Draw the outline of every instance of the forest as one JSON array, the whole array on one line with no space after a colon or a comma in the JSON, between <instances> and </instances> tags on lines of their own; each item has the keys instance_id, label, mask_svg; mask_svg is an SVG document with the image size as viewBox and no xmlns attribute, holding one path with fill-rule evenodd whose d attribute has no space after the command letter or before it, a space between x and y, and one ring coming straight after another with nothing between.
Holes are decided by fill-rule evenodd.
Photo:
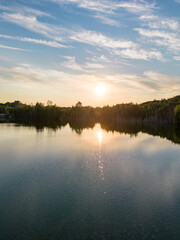
<instances>
[{"instance_id":1,"label":"forest","mask_svg":"<svg viewBox=\"0 0 180 240\"><path fill-rule=\"evenodd\" d=\"M153 122L161 124L162 123L173 123L180 124L180 95L167 99L156 100L145 102L140 104L128 103L124 103L118 104L111 106L98 107L84 106L81 102L77 102L74 106L70 107L65 107L57 106L50 101L45 104L37 102L35 105L24 104L19 101L0 103L0 116L5 116L6 119L10 121L42 122L57 122L61 124L65 124L68 123L73 126L73 124L77 125L79 123L83 123L91 125L94 123L98 122L106 124L107 123L117 123L121 122L130 123L153 123Z\"/></svg>"}]
</instances>

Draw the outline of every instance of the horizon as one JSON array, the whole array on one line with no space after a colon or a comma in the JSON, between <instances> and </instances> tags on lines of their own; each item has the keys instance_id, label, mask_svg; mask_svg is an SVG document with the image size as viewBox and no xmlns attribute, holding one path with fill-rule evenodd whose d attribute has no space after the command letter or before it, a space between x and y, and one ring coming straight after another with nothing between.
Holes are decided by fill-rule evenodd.
<instances>
[{"instance_id":1,"label":"horizon","mask_svg":"<svg viewBox=\"0 0 180 240\"><path fill-rule=\"evenodd\" d=\"M79 101L86 106L100 107L130 102L139 104L144 102L169 98L179 95L180 89L180 0L159 1L155 0L148 1L140 0L111 0L91 1L81 0L55 0L37 1L11 0L7 1L2 0L0 4L0 24L1 28L0 35L0 76L1 102L13 101L17 99L28 104L39 102L46 103L48 99L59 106L69 107Z\"/></svg>"},{"instance_id":2,"label":"horizon","mask_svg":"<svg viewBox=\"0 0 180 240\"><path fill-rule=\"evenodd\" d=\"M4 104L11 103L18 101L23 104L28 105L30 105L35 106L37 103L42 104L45 106L48 106L48 104L48 101L52 102L51 103L51 105L49 105L50 106L54 106L58 107L67 108L75 107L77 103L81 102L80 103L82 104L82 107L87 107L98 108L102 108L107 106L112 107L117 105L126 104L132 104L137 105L135 104L140 105L146 103L148 103L154 101L168 100L178 97L180 97L180 95L175 95L177 96L173 96L168 98L155 99L151 100L138 103L136 102L124 102L116 103L112 105L109 104L101 106L97 106L85 105L80 101L76 101L78 102L74 103L74 105L68 106L64 106L58 105L55 103L49 100L48 99L46 102L47 103L35 101L34 103L25 103L18 100L17 99L12 101L13 102L8 101L3 103L0 103L0 104Z\"/></svg>"}]
</instances>

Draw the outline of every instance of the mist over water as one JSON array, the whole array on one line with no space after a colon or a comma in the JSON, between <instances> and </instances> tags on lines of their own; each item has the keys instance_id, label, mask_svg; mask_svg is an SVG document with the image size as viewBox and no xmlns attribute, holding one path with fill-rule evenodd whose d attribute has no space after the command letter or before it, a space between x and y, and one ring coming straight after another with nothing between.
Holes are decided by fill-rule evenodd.
<instances>
[{"instance_id":1,"label":"mist over water","mask_svg":"<svg viewBox=\"0 0 180 240\"><path fill-rule=\"evenodd\" d=\"M179 225L180 219L180 147L178 143L178 134L164 129L158 133L157 129L150 134L150 129L128 129L120 126L116 129L98 124L89 128L66 125L52 128L44 127L24 126L20 124L13 124L5 123L0 125L0 221L0 239L4 240L25 239L126 239L156 239L160 240L179 239L180 235Z\"/></svg>"}]
</instances>

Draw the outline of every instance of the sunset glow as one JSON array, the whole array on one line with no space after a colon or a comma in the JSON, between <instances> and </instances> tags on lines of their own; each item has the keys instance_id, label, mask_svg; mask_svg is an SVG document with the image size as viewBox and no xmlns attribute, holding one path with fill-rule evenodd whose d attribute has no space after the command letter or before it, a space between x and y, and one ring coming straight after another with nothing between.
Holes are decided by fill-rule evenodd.
<instances>
[{"instance_id":1,"label":"sunset glow","mask_svg":"<svg viewBox=\"0 0 180 240\"><path fill-rule=\"evenodd\" d=\"M180 43L179 39L180 19L179 15L180 1L176 0L169 1L157 0L144 1L140 0L97 0L66 0L56 0L38 1L9 0L0 2L0 52L0 79L1 101L5 102L17 100L29 104L39 102L46 104L48 99L59 106L72 106L80 100L86 106L96 106L113 105L125 102L141 103L149 100L167 98L178 95L180 91Z\"/></svg>"},{"instance_id":2,"label":"sunset glow","mask_svg":"<svg viewBox=\"0 0 180 240\"><path fill-rule=\"evenodd\" d=\"M98 86L95 90L96 94L99 96L101 96L105 94L106 90L106 88L105 87L101 85L102 86Z\"/></svg>"},{"instance_id":3,"label":"sunset glow","mask_svg":"<svg viewBox=\"0 0 180 240\"><path fill-rule=\"evenodd\" d=\"M97 134L99 145L101 145L102 141L102 130L98 130L97 133Z\"/></svg>"}]
</instances>

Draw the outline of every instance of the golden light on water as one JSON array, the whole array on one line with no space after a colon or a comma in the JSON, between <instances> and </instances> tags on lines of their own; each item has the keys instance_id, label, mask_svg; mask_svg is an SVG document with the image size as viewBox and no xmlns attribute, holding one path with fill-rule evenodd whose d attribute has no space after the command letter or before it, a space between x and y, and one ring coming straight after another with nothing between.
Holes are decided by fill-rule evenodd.
<instances>
[{"instance_id":1,"label":"golden light on water","mask_svg":"<svg viewBox=\"0 0 180 240\"><path fill-rule=\"evenodd\" d=\"M97 133L99 145L101 145L102 141L102 130L98 130Z\"/></svg>"},{"instance_id":2,"label":"golden light on water","mask_svg":"<svg viewBox=\"0 0 180 240\"><path fill-rule=\"evenodd\" d=\"M98 156L97 154L98 158L97 160L99 172L99 177L102 178L100 179L104 181L105 177L104 179L104 167L102 157L102 146L101 146L103 134L102 130L98 130L97 133L98 140L99 144L98 151Z\"/></svg>"}]
</instances>

